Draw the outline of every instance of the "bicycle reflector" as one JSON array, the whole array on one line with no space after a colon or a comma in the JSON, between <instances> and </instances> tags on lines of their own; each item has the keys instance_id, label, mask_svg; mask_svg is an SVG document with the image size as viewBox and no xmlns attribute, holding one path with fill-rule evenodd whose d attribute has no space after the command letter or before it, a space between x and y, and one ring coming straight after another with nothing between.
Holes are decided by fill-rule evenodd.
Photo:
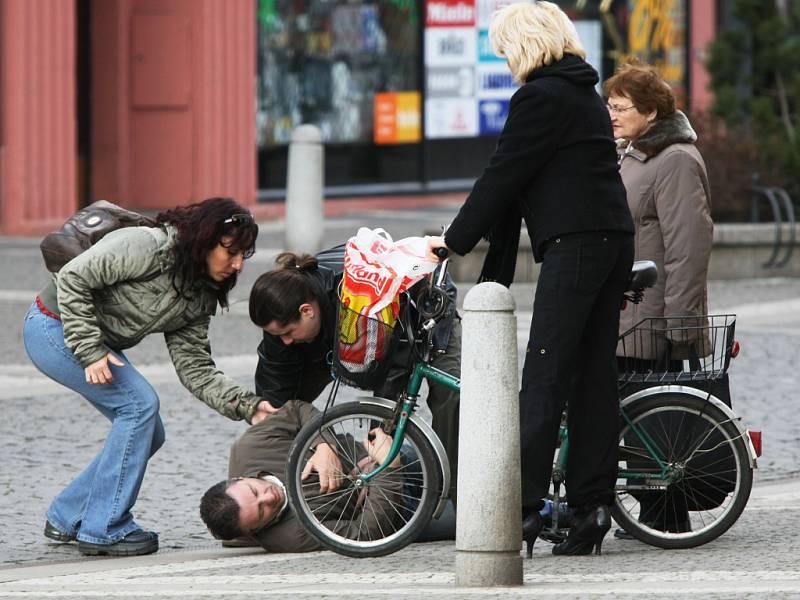
<instances>
[{"instance_id":1,"label":"bicycle reflector","mask_svg":"<svg viewBox=\"0 0 800 600\"><path fill-rule=\"evenodd\" d=\"M738 340L734 340L731 350L731 358L736 358L738 355L740 351L740 344Z\"/></svg>"},{"instance_id":2,"label":"bicycle reflector","mask_svg":"<svg viewBox=\"0 0 800 600\"><path fill-rule=\"evenodd\" d=\"M748 430L747 431L751 441L757 457L761 457L762 453L762 431Z\"/></svg>"}]
</instances>

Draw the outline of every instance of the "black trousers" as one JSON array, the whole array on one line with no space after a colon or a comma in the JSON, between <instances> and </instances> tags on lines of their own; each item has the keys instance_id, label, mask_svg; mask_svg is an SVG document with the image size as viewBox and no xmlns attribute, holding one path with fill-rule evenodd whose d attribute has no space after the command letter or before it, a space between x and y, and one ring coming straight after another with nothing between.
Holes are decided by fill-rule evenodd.
<instances>
[{"instance_id":1,"label":"black trousers","mask_svg":"<svg viewBox=\"0 0 800 600\"><path fill-rule=\"evenodd\" d=\"M569 445L566 486L570 505L580 513L598 505L611 503L617 470L618 435L619 431L616 350L621 300L629 278L634 255L633 236L622 232L586 232L562 236L549 241L545 250L534 301L532 322L522 378L520 405L522 505L526 511L540 508L548 491L559 425L564 407L568 409Z\"/></svg>"}]
</instances>

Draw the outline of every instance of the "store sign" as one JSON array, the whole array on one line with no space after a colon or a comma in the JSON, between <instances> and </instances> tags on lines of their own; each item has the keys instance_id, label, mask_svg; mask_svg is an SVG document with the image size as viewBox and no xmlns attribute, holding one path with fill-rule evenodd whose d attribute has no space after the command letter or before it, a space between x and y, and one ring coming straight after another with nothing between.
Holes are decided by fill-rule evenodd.
<instances>
[{"instance_id":1,"label":"store sign","mask_svg":"<svg viewBox=\"0 0 800 600\"><path fill-rule=\"evenodd\" d=\"M478 134L478 128L477 107L473 98L468 99L427 99L425 112L426 136L430 138L441 138L472 137Z\"/></svg>"},{"instance_id":2,"label":"store sign","mask_svg":"<svg viewBox=\"0 0 800 600\"><path fill-rule=\"evenodd\" d=\"M510 100L481 100L479 103L479 122L481 135L496 135L501 133L508 115Z\"/></svg>"},{"instance_id":3,"label":"store sign","mask_svg":"<svg viewBox=\"0 0 800 600\"><path fill-rule=\"evenodd\" d=\"M421 138L421 118L420 114L421 98L419 92L394 92L390 93L376 93L374 97L374 143L379 144L394 144L419 142Z\"/></svg>"},{"instance_id":4,"label":"store sign","mask_svg":"<svg viewBox=\"0 0 800 600\"><path fill-rule=\"evenodd\" d=\"M426 73L426 86L427 96L431 98L456 97L464 98L475 96L475 72L473 67L461 66L463 67L433 67L428 69Z\"/></svg>"},{"instance_id":5,"label":"store sign","mask_svg":"<svg viewBox=\"0 0 800 600\"><path fill-rule=\"evenodd\" d=\"M510 0L426 0L425 57L425 85L426 93L425 116L425 132L427 138L473 137L481 132L492 134L503 125L498 121L506 119L501 104L489 102L485 106L486 114L478 117L482 101L507 100L516 88L513 83L504 59L495 55L490 44L487 30L491 14L497 9L510 3Z\"/></svg>"},{"instance_id":6,"label":"store sign","mask_svg":"<svg viewBox=\"0 0 800 600\"><path fill-rule=\"evenodd\" d=\"M478 37L478 60L481 62L505 62L505 58L495 54L490 41L488 33L488 30L480 30Z\"/></svg>"},{"instance_id":7,"label":"store sign","mask_svg":"<svg viewBox=\"0 0 800 600\"><path fill-rule=\"evenodd\" d=\"M476 19L476 10L474 0L429 0L426 4L426 27L459 27L474 26Z\"/></svg>"},{"instance_id":8,"label":"store sign","mask_svg":"<svg viewBox=\"0 0 800 600\"><path fill-rule=\"evenodd\" d=\"M476 46L475 28L461 28L450 27L444 28L425 29L425 62L427 66L447 66L470 65L475 64Z\"/></svg>"},{"instance_id":9,"label":"store sign","mask_svg":"<svg viewBox=\"0 0 800 600\"><path fill-rule=\"evenodd\" d=\"M518 86L514 81L511 73L507 66L503 64L490 64L479 64L477 75L477 93L480 98L499 98L508 99L517 90Z\"/></svg>"}]
</instances>

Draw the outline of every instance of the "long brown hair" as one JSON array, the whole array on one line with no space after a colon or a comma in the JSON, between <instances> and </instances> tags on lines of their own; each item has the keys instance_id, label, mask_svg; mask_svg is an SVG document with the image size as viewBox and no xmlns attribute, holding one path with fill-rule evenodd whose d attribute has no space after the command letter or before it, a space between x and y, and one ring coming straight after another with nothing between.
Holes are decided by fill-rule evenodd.
<instances>
[{"instance_id":1,"label":"long brown hair","mask_svg":"<svg viewBox=\"0 0 800 600\"><path fill-rule=\"evenodd\" d=\"M173 249L175 261L172 271L172 284L177 293L183 294L197 281L207 276L207 255L226 237L231 239L225 244L230 250L243 251L246 259L254 254L258 227L249 211L231 198L215 197L191 205L181 206L159 213L156 218L159 223L171 224L176 227L178 232L177 241ZM222 308L228 307L228 294L237 282L237 274L233 273L230 277L215 285L217 300Z\"/></svg>"}]
</instances>

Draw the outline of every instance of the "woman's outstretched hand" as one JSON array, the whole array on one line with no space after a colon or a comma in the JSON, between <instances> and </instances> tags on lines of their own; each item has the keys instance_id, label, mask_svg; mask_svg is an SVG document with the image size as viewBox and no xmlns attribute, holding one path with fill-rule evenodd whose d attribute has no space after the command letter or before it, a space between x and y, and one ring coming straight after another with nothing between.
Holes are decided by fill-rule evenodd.
<instances>
[{"instance_id":1,"label":"woman's outstretched hand","mask_svg":"<svg viewBox=\"0 0 800 600\"><path fill-rule=\"evenodd\" d=\"M108 364L109 362L114 365L120 367L126 364L110 352L103 357L85 368L85 375L87 383L94 385L104 385L113 381L113 375Z\"/></svg>"},{"instance_id":2,"label":"woman's outstretched hand","mask_svg":"<svg viewBox=\"0 0 800 600\"><path fill-rule=\"evenodd\" d=\"M426 256L430 261L438 262L443 259L436 253L436 249L443 249L448 253L452 252L447 246L443 236L429 236L427 239L427 249Z\"/></svg>"},{"instance_id":3,"label":"woman's outstretched hand","mask_svg":"<svg viewBox=\"0 0 800 600\"><path fill-rule=\"evenodd\" d=\"M266 400L261 400L258 404L251 418L251 425L254 425L263 420L270 415L275 413L281 410L272 406L270 402Z\"/></svg>"}]
</instances>

